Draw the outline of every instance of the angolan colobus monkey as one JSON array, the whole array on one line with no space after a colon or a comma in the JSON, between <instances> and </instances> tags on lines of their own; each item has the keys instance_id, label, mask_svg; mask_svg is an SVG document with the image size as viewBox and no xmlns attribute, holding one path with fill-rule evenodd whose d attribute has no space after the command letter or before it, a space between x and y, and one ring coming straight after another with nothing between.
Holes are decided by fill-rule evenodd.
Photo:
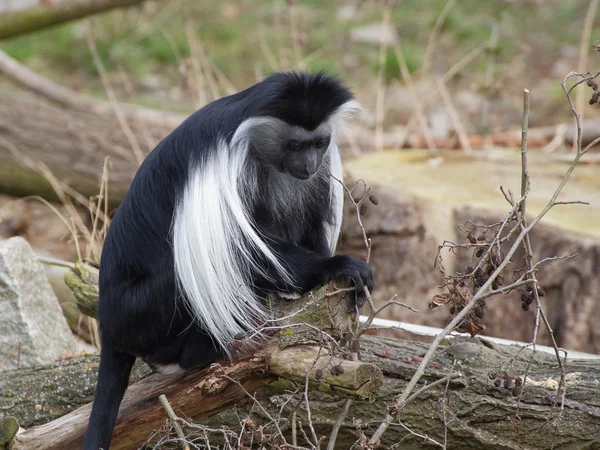
<instances>
[{"instance_id":1,"label":"angolan colobus monkey","mask_svg":"<svg viewBox=\"0 0 600 450\"><path fill-rule=\"evenodd\" d=\"M350 92L337 80L322 74L278 73L239 93L215 101L190 116L149 154L139 169L124 200L114 216L104 243L100 266L98 317L102 344L98 382L84 450L108 449L119 408L136 355L152 366L188 369L204 366L228 354L228 346L235 335L258 327L268 316L260 297L268 292L302 294L319 285L341 277L351 277L358 289L374 287L371 269L366 263L345 255L333 256L342 221L343 187L332 177L342 180L341 161L337 145L339 129L345 117L358 106ZM358 307L363 303L362 291L357 297Z\"/></svg>"}]
</instances>

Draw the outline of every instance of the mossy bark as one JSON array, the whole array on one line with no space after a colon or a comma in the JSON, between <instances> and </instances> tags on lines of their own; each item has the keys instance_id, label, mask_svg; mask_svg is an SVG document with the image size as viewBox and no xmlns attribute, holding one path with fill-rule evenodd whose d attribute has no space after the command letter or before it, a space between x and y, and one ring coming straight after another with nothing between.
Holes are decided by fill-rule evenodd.
<instances>
[{"instance_id":1,"label":"mossy bark","mask_svg":"<svg viewBox=\"0 0 600 450\"><path fill-rule=\"evenodd\" d=\"M48 170L58 179L87 199L98 194L105 160L109 157L109 208L116 208L124 197L139 165L127 136L113 112L95 111L91 108L79 109L57 106L43 97L0 85L1 100L0 105L0 158L0 192L15 196L38 195L53 201L57 199L56 193L43 175L41 169ZM129 125L144 154L148 152L173 129L172 124L147 123L140 120L130 120Z\"/></svg>"},{"instance_id":2,"label":"mossy bark","mask_svg":"<svg viewBox=\"0 0 600 450\"><path fill-rule=\"evenodd\" d=\"M52 26L69 21L115 8L130 6L139 3L145 0L66 0L55 2L49 2L45 5L38 5L13 11L4 11L0 16L0 39L2 39L27 33Z\"/></svg>"},{"instance_id":3,"label":"mossy bark","mask_svg":"<svg viewBox=\"0 0 600 450\"><path fill-rule=\"evenodd\" d=\"M77 301L77 307L82 313L93 318L96 316L96 309L98 301L98 291L99 269L83 261L77 261L72 269L65 271L64 280L67 285L72 291Z\"/></svg>"},{"instance_id":4,"label":"mossy bark","mask_svg":"<svg viewBox=\"0 0 600 450\"><path fill-rule=\"evenodd\" d=\"M567 387L563 409L557 390L560 374L553 356L512 346L496 346L482 340L461 338L438 350L421 384L430 383L446 375L456 359L454 369L463 375L451 382L445 395L445 383L424 393L404 408L398 417L409 429L442 442L444 433L443 412L445 408L448 424L447 449L541 449L554 448L579 450L600 448L600 360L567 361ZM122 412L114 448L132 448L163 424L166 417L156 398L165 391L176 411L207 425L237 429L240 419L251 407L243 393L219 378L216 371L203 371L169 382L150 382L155 375L132 385ZM51 419L91 400L97 369L97 358L87 356L43 369L0 373L1 413L17 417L24 427ZM367 336L361 343L362 362L376 365L384 375L382 385L371 401L355 399L341 429L336 448L349 448L362 431L369 435L411 377L428 344ZM261 363L243 367L238 373L241 384L256 396L273 417L292 392L304 386L299 369L295 377L274 376L263 372ZM312 420L319 435L328 435L347 396L343 390L322 390L310 388L309 392ZM60 448L41 445L58 437L66 439L74 422L65 420L60 427L56 421L43 427L30 429L15 442L15 449ZM427 448L423 441L397 425L389 428L382 438L382 449L403 441L403 449ZM488 373L495 372L510 379L523 376L530 360L532 364L520 401L513 394L515 382L511 381L511 388L496 387ZM127 425L133 423L123 418L136 399L141 406L135 428ZM283 411L284 423L303 394L295 394L295 400L288 402ZM192 411L210 402L216 406L220 400L221 408L204 408L196 416ZM76 428L83 434L87 418L85 409ZM298 419L307 424L306 408L296 409ZM78 448L76 441L63 440L63 449ZM265 419L254 407L255 423L264 423ZM33 442L36 431L45 433ZM36 414L36 403L42 406ZM230 409L236 403L236 414ZM28 400L32 392L37 396Z\"/></svg>"},{"instance_id":5,"label":"mossy bark","mask_svg":"<svg viewBox=\"0 0 600 450\"><path fill-rule=\"evenodd\" d=\"M0 416L9 415L17 418L21 426L26 428L49 422L66 414L89 402L93 399L99 364L99 355L95 354L80 357L60 362L54 365L13 371L0 372ZM131 379L132 383L150 371L145 364L138 363L135 367Z\"/></svg>"}]
</instances>

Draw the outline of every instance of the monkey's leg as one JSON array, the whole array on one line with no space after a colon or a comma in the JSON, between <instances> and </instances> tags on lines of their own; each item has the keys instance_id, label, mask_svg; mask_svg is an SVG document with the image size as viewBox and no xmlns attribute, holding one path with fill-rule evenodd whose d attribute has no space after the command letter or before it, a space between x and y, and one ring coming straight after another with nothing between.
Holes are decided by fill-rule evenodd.
<instances>
[{"instance_id":1,"label":"monkey's leg","mask_svg":"<svg viewBox=\"0 0 600 450\"><path fill-rule=\"evenodd\" d=\"M179 364L182 368L187 370L206 366L224 356L224 352L216 348L212 340L207 334L197 327L194 327L188 335L182 347L178 360Z\"/></svg>"},{"instance_id":2,"label":"monkey's leg","mask_svg":"<svg viewBox=\"0 0 600 450\"><path fill-rule=\"evenodd\" d=\"M130 374L135 360L135 356L116 350L111 345L103 345L101 352L99 373L92 411L83 447L84 450L96 450L100 448L108 450L110 443L120 403L127 387Z\"/></svg>"}]
</instances>

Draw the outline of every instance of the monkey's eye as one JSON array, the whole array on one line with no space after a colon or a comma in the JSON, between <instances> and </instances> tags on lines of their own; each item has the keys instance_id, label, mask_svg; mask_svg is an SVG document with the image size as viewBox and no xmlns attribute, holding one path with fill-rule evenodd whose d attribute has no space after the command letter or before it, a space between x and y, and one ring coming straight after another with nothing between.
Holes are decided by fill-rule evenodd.
<instances>
[{"instance_id":1,"label":"monkey's eye","mask_svg":"<svg viewBox=\"0 0 600 450\"><path fill-rule=\"evenodd\" d=\"M289 150L294 151L298 151L302 150L302 142L296 140L292 140L288 142L287 146Z\"/></svg>"},{"instance_id":2,"label":"monkey's eye","mask_svg":"<svg viewBox=\"0 0 600 450\"><path fill-rule=\"evenodd\" d=\"M330 137L321 137L315 142L315 146L320 149L326 148L329 144Z\"/></svg>"}]
</instances>

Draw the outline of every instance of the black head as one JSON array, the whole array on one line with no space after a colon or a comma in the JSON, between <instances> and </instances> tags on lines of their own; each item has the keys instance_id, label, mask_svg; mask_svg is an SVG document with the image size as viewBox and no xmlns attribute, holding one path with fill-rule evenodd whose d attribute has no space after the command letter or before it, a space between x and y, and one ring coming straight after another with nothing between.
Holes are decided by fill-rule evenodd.
<instances>
[{"instance_id":1,"label":"black head","mask_svg":"<svg viewBox=\"0 0 600 450\"><path fill-rule=\"evenodd\" d=\"M273 74L258 84L262 91L254 115L275 117L291 125L296 125L308 130L314 130L325 121L343 105L354 99L353 95L337 78L327 75L322 72L312 74L304 72L286 72Z\"/></svg>"},{"instance_id":2,"label":"black head","mask_svg":"<svg viewBox=\"0 0 600 450\"><path fill-rule=\"evenodd\" d=\"M253 110L252 124L249 128L251 152L263 163L275 168L279 172L288 174L295 178L304 180L309 178L318 171L332 142L336 136L336 129L345 114L354 104L352 94L336 79L323 74L291 73L280 73L271 76L254 87L262 93Z\"/></svg>"}]
</instances>

